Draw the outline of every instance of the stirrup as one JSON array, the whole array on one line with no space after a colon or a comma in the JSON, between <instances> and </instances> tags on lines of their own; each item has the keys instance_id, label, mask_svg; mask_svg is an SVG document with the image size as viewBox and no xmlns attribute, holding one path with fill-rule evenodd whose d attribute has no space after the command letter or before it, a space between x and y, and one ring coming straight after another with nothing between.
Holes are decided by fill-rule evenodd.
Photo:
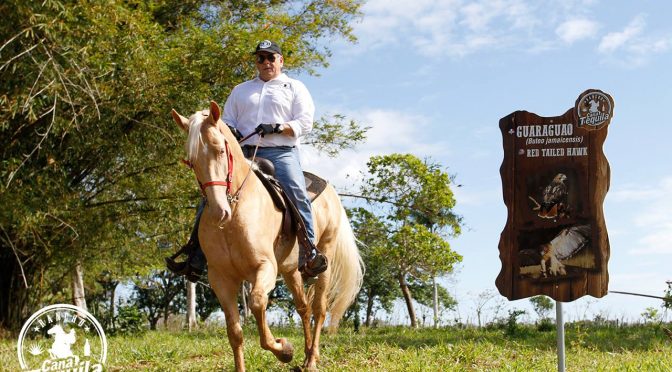
<instances>
[{"instance_id":1,"label":"stirrup","mask_svg":"<svg viewBox=\"0 0 672 372\"><path fill-rule=\"evenodd\" d=\"M165 260L167 268L172 272L177 275L185 276L188 281L195 283L201 280L203 275L204 271L189 264L190 261L188 260L181 262L175 262L171 257L166 257Z\"/></svg>"},{"instance_id":2,"label":"stirrup","mask_svg":"<svg viewBox=\"0 0 672 372\"><path fill-rule=\"evenodd\" d=\"M165 257L166 268L175 274L180 275L187 275L189 271L188 268L189 268L188 261L178 262L177 262L172 258L174 257Z\"/></svg>"},{"instance_id":3,"label":"stirrup","mask_svg":"<svg viewBox=\"0 0 672 372\"><path fill-rule=\"evenodd\" d=\"M305 263L299 270L304 276L314 278L325 271L328 266L328 262L327 257L318 251L317 250L315 257Z\"/></svg>"},{"instance_id":4,"label":"stirrup","mask_svg":"<svg viewBox=\"0 0 672 372\"><path fill-rule=\"evenodd\" d=\"M197 270L192 268L185 276L188 281L192 283L196 283L202 280L203 280L203 271Z\"/></svg>"},{"instance_id":5,"label":"stirrup","mask_svg":"<svg viewBox=\"0 0 672 372\"><path fill-rule=\"evenodd\" d=\"M199 248L197 244L190 240L187 244L181 247L181 249L171 256L165 258L166 267L175 274L187 276L187 279L193 282L203 274L205 265L200 262L205 257L196 258L199 253ZM183 254L187 255L186 260L177 263L174 259ZM197 261L202 265L193 264ZM193 280L189 279L191 276Z\"/></svg>"}]
</instances>

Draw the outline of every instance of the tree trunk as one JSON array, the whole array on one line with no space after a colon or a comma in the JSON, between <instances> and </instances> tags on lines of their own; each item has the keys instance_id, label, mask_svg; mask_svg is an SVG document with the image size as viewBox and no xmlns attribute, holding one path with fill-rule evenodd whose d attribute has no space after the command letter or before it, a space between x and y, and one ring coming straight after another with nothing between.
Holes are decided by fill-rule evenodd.
<instances>
[{"instance_id":1,"label":"tree trunk","mask_svg":"<svg viewBox=\"0 0 672 372\"><path fill-rule=\"evenodd\" d=\"M433 302L434 322L434 328L438 328L438 289L437 285L436 278L437 277L433 276Z\"/></svg>"},{"instance_id":2,"label":"tree trunk","mask_svg":"<svg viewBox=\"0 0 672 372\"><path fill-rule=\"evenodd\" d=\"M116 287L118 283L119 282L112 282L110 298L109 311L111 312L109 313L110 319L110 325L111 330L115 330L115 297Z\"/></svg>"},{"instance_id":3,"label":"tree trunk","mask_svg":"<svg viewBox=\"0 0 672 372\"><path fill-rule=\"evenodd\" d=\"M398 276L398 279L400 286L402 292L405 300L412 328L417 328L417 321L412 301L412 297L404 276L403 274Z\"/></svg>"},{"instance_id":4,"label":"tree trunk","mask_svg":"<svg viewBox=\"0 0 672 372\"><path fill-rule=\"evenodd\" d=\"M163 309L163 313L164 329L168 329L168 321L170 309L170 301L168 301L165 305Z\"/></svg>"},{"instance_id":5,"label":"tree trunk","mask_svg":"<svg viewBox=\"0 0 672 372\"><path fill-rule=\"evenodd\" d=\"M74 305L79 307L85 310L88 310L85 297L85 290L83 280L83 269L80 261L78 260L72 273L72 300Z\"/></svg>"},{"instance_id":6,"label":"tree trunk","mask_svg":"<svg viewBox=\"0 0 672 372\"><path fill-rule=\"evenodd\" d=\"M187 312L186 319L188 331L190 332L195 329L197 325L196 312L196 284L186 280L187 286Z\"/></svg>"},{"instance_id":7,"label":"tree trunk","mask_svg":"<svg viewBox=\"0 0 672 372\"><path fill-rule=\"evenodd\" d=\"M374 304L374 296L371 289L370 289L367 294L367 300L366 317L365 324L366 328L371 326L373 308Z\"/></svg>"},{"instance_id":8,"label":"tree trunk","mask_svg":"<svg viewBox=\"0 0 672 372\"><path fill-rule=\"evenodd\" d=\"M150 330L156 330L157 325L159 318L158 316L154 317L149 317L149 320L148 318L150 325Z\"/></svg>"},{"instance_id":9,"label":"tree trunk","mask_svg":"<svg viewBox=\"0 0 672 372\"><path fill-rule=\"evenodd\" d=\"M361 325L361 321L359 317L359 313L360 307L358 299L356 298L353 306L354 314L353 323L354 331L355 333L359 333L360 325Z\"/></svg>"}]
</instances>

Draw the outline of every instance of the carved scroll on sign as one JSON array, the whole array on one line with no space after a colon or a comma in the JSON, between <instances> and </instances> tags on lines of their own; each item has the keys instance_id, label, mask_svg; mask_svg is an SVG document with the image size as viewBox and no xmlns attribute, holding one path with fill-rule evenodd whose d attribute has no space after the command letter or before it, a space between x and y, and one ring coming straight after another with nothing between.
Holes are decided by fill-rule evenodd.
<instances>
[{"instance_id":1,"label":"carved scroll on sign","mask_svg":"<svg viewBox=\"0 0 672 372\"><path fill-rule=\"evenodd\" d=\"M609 244L602 206L609 186L610 168L602 149L613 112L614 102L611 96L599 90L588 90L580 95L574 107L557 117L542 117L526 111L517 111L501 119L499 125L503 137L504 158L500 171L502 181L504 202L508 209L507 221L499 242L499 249L502 268L495 283L501 294L512 300L543 294L561 302L569 302L586 295L602 297L608 293L608 274Z\"/></svg>"}]
</instances>

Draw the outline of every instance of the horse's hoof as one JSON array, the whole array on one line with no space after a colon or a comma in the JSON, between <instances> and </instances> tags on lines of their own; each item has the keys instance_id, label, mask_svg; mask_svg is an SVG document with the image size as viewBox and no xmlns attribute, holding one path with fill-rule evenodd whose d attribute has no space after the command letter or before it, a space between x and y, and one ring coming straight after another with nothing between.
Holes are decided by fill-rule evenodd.
<instances>
[{"instance_id":1,"label":"horse's hoof","mask_svg":"<svg viewBox=\"0 0 672 372\"><path fill-rule=\"evenodd\" d=\"M284 363L288 363L292 361L293 357L294 351L293 345L288 341L286 339L282 338L283 339L278 339L277 342L280 342L282 346L282 350L279 353L275 354L277 359L282 362Z\"/></svg>"},{"instance_id":2,"label":"horse's hoof","mask_svg":"<svg viewBox=\"0 0 672 372\"><path fill-rule=\"evenodd\" d=\"M317 367L313 366L303 366L302 371L303 372L316 372L318 371Z\"/></svg>"},{"instance_id":3,"label":"horse's hoof","mask_svg":"<svg viewBox=\"0 0 672 372\"><path fill-rule=\"evenodd\" d=\"M303 371L302 367L298 366L295 366L291 368L290 371L295 372L303 372Z\"/></svg>"}]
</instances>

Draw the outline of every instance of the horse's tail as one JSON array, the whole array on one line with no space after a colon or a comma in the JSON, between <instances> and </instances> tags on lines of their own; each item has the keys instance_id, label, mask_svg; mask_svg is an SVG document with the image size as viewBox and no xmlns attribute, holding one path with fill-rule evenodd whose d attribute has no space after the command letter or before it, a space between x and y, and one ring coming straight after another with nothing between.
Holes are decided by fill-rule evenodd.
<instances>
[{"instance_id":1,"label":"horse's tail","mask_svg":"<svg viewBox=\"0 0 672 372\"><path fill-rule=\"evenodd\" d=\"M348 307L353 303L362 285L364 270L364 264L359 252L354 234L344 209L341 206L341 214L333 258L329 264L331 265L331 276L327 291L328 309L331 315L330 322L330 327L332 331L336 330L340 321Z\"/></svg>"}]
</instances>

